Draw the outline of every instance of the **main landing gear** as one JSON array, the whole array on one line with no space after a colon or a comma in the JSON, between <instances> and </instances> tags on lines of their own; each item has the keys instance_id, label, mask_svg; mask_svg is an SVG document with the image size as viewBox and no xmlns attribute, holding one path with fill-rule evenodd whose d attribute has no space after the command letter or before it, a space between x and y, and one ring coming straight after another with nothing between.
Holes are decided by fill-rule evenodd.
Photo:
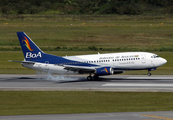
<instances>
[{"instance_id":1,"label":"main landing gear","mask_svg":"<svg viewBox=\"0 0 173 120\"><path fill-rule=\"evenodd\" d=\"M99 76L95 74L92 78L91 74L90 72L90 74L87 78L88 81L90 81L94 79L94 80L98 80L99 78Z\"/></svg>"},{"instance_id":2,"label":"main landing gear","mask_svg":"<svg viewBox=\"0 0 173 120\"><path fill-rule=\"evenodd\" d=\"M88 76L87 79L89 81L91 81L92 80L92 76Z\"/></svg>"}]
</instances>

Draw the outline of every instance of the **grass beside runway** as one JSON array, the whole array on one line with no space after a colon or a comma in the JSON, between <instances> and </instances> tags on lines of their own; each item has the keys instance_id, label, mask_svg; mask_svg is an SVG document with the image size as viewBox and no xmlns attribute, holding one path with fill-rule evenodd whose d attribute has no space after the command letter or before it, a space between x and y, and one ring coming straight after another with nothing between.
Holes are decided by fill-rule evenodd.
<instances>
[{"instance_id":1,"label":"grass beside runway","mask_svg":"<svg viewBox=\"0 0 173 120\"><path fill-rule=\"evenodd\" d=\"M117 112L124 112L147 111L173 111L173 93L158 92L154 93L150 92L142 92L144 93L138 92L107 92L85 91L48 91L50 92L42 91L0 91L0 115L21 115L44 114L57 114L80 113L94 113Z\"/></svg>"},{"instance_id":2,"label":"grass beside runway","mask_svg":"<svg viewBox=\"0 0 173 120\"><path fill-rule=\"evenodd\" d=\"M0 74L34 74L36 71L24 68L18 63L11 63L6 61L11 60L22 60L24 59L18 39L16 33L18 31L25 31L41 49L45 52L47 51L52 54L62 56L69 55L96 54L98 52L103 53L131 51L141 51L156 52L159 56L163 57L168 60L167 64L158 68L158 70L152 72L152 74L167 75L173 75L173 46L173 35L172 30L173 26L171 22L165 22L161 25L160 22L142 21L135 21L131 22L127 21L105 22L86 22L82 21L56 22L38 22L10 21L6 22L1 20L0 25L1 29L0 30ZM139 74L146 75L148 71L131 71L124 74Z\"/></svg>"},{"instance_id":3,"label":"grass beside runway","mask_svg":"<svg viewBox=\"0 0 173 120\"><path fill-rule=\"evenodd\" d=\"M107 22L85 22L84 25L82 21L70 22L72 21L66 22L35 22L13 21L8 21L8 25L6 21L0 21L0 51L8 51L10 50L19 51L20 47L16 33L18 31L24 31L33 39L36 44L44 50L51 51L65 51L63 50L72 51L86 51L91 50L96 51L107 51L105 50L114 51L173 51L172 44L173 46L173 39L172 26L173 28L172 22L166 22L162 24L159 22L143 21L137 22L135 21L131 22L127 21Z\"/></svg>"}]
</instances>

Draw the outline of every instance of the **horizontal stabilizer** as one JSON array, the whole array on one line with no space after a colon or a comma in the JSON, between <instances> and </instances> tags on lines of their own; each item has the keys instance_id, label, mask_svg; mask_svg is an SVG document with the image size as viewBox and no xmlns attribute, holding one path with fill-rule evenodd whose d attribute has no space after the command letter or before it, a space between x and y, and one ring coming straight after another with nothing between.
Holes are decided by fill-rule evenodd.
<instances>
[{"instance_id":1,"label":"horizontal stabilizer","mask_svg":"<svg viewBox=\"0 0 173 120\"><path fill-rule=\"evenodd\" d=\"M19 61L11 60L7 60L10 62L15 62L22 63L35 64L35 62L29 61Z\"/></svg>"}]
</instances>

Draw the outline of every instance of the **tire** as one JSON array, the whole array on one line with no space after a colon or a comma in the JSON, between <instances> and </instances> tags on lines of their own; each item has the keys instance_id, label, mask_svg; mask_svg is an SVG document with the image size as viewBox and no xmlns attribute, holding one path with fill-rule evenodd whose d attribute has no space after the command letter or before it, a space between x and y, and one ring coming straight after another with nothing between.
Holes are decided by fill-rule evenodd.
<instances>
[{"instance_id":1,"label":"tire","mask_svg":"<svg viewBox=\"0 0 173 120\"><path fill-rule=\"evenodd\" d=\"M148 76L151 76L151 73L148 73Z\"/></svg>"},{"instance_id":2,"label":"tire","mask_svg":"<svg viewBox=\"0 0 173 120\"><path fill-rule=\"evenodd\" d=\"M94 75L94 80L98 80L99 78L99 76L98 75Z\"/></svg>"},{"instance_id":3,"label":"tire","mask_svg":"<svg viewBox=\"0 0 173 120\"><path fill-rule=\"evenodd\" d=\"M89 81L91 81L92 80L92 76L88 76L87 79Z\"/></svg>"}]
</instances>

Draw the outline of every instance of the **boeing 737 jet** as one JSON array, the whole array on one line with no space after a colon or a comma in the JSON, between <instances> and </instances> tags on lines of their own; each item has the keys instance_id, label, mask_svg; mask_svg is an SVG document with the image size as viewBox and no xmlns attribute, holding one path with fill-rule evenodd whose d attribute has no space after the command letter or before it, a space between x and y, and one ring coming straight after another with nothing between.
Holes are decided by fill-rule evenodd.
<instances>
[{"instance_id":1,"label":"boeing 737 jet","mask_svg":"<svg viewBox=\"0 0 173 120\"><path fill-rule=\"evenodd\" d=\"M148 76L152 75L151 74L150 71L154 70L158 67L163 65L168 62L167 61L166 59L162 58L155 54L146 52L127 52L117 53L99 54L101 53L91 55L87 55L69 56L62 57L44 53L24 32L17 32L17 36L18 36L21 47L23 51L24 57L25 59L22 61L12 61L15 62L19 62L25 67L36 70L50 73L67 74L71 73L88 74L87 80L98 79L99 77L100 76L116 74L123 73L124 71L135 70L148 70Z\"/></svg>"}]
</instances>

